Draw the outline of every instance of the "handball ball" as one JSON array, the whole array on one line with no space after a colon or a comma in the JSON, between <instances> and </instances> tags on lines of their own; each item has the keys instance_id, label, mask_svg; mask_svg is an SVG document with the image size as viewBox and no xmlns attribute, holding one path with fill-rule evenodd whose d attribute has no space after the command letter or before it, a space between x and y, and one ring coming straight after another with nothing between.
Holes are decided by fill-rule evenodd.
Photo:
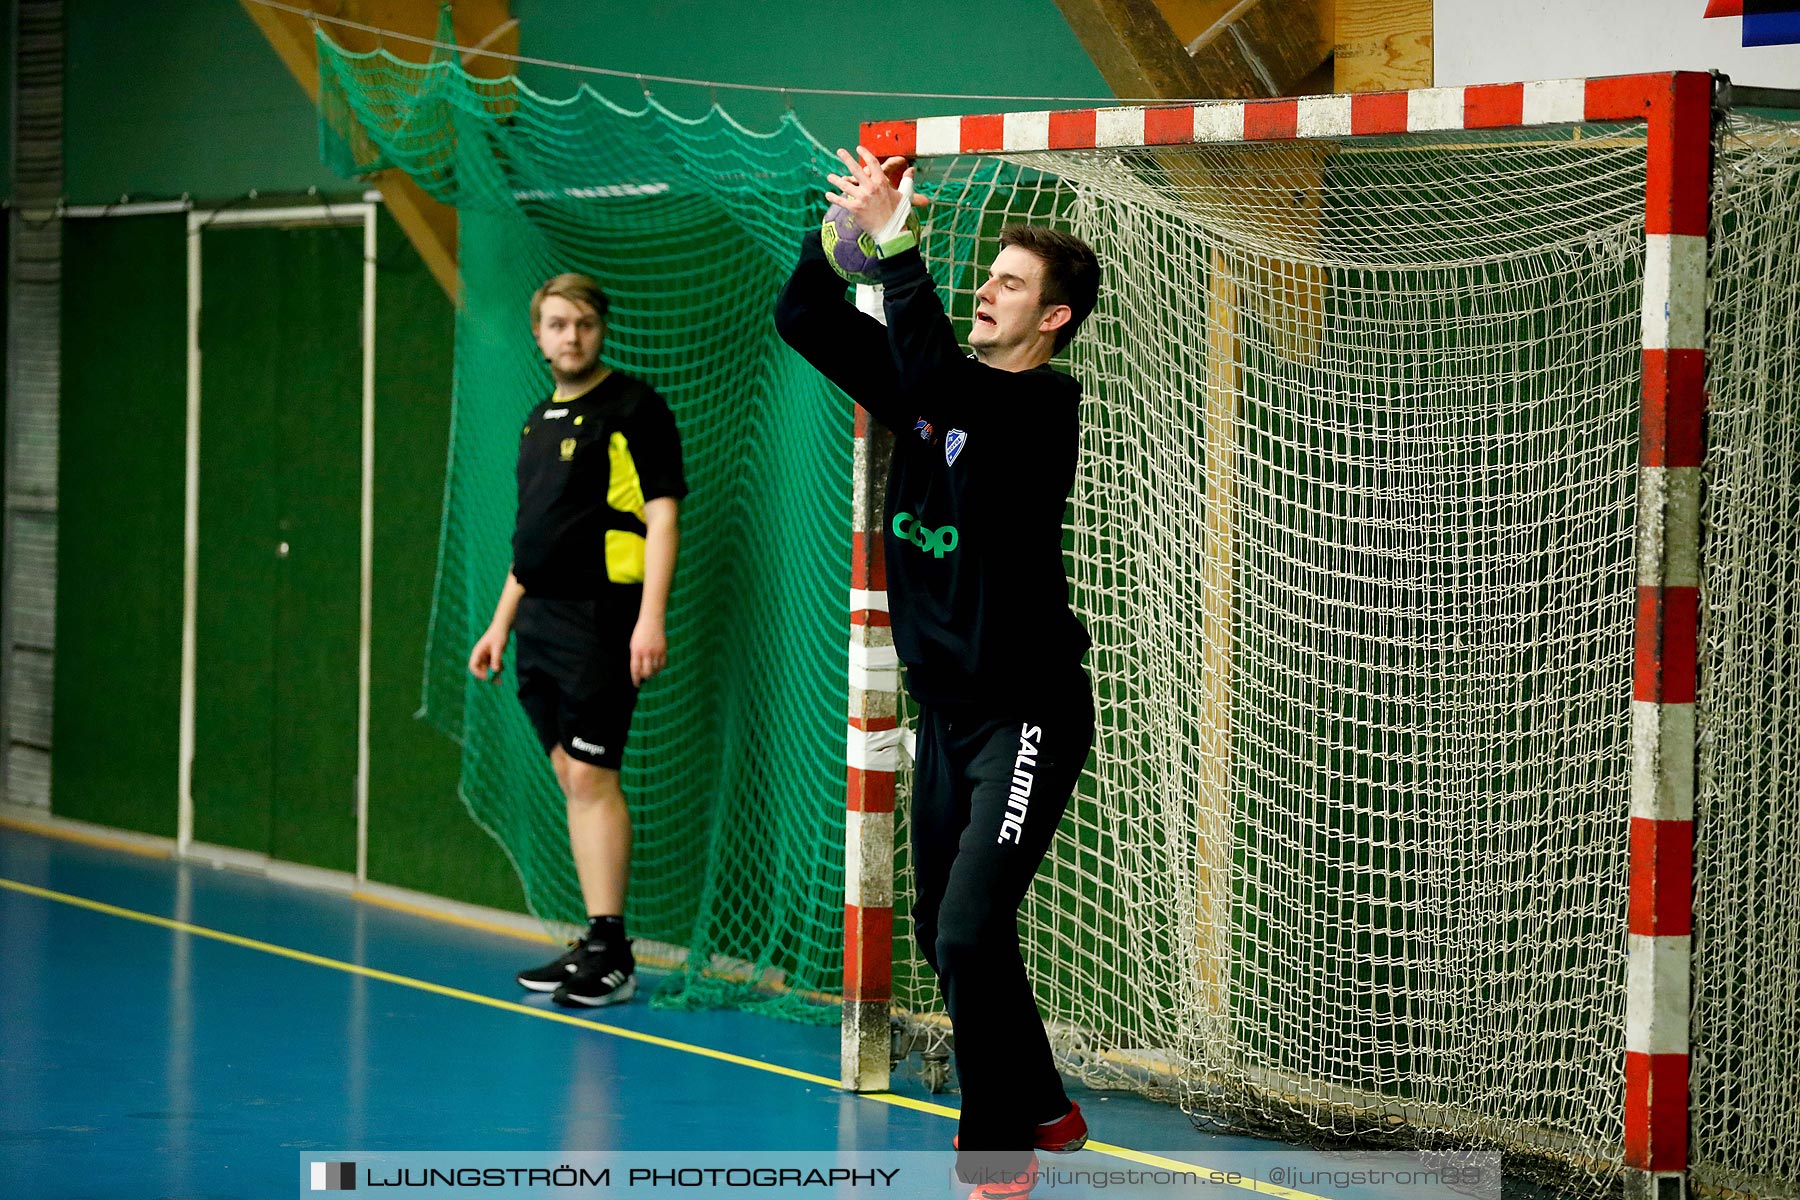
<instances>
[{"instance_id":1,"label":"handball ball","mask_svg":"<svg viewBox=\"0 0 1800 1200\"><path fill-rule=\"evenodd\" d=\"M877 282L875 267L878 257L872 236L859 228L852 214L839 205L832 205L825 214L821 231L822 246L831 265L840 276L851 284L873 284ZM916 211L908 214L907 227L916 237L921 229Z\"/></svg>"}]
</instances>

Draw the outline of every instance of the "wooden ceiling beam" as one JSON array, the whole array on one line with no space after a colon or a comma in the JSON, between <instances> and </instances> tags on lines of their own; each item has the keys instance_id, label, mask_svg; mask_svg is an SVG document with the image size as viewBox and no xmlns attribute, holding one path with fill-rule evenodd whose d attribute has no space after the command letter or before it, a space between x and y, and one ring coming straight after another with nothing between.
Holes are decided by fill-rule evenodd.
<instances>
[{"instance_id":1,"label":"wooden ceiling beam","mask_svg":"<svg viewBox=\"0 0 1800 1200\"><path fill-rule=\"evenodd\" d=\"M1343 93L1434 87L1434 0L1338 0L1334 90Z\"/></svg>"},{"instance_id":2,"label":"wooden ceiling beam","mask_svg":"<svg viewBox=\"0 0 1800 1200\"><path fill-rule=\"evenodd\" d=\"M1330 59L1337 44L1335 0L1057 0L1059 8L1116 96L1169 99L1256 98L1298 94L1305 86L1316 86L1321 65Z\"/></svg>"},{"instance_id":3,"label":"wooden ceiling beam","mask_svg":"<svg viewBox=\"0 0 1800 1200\"><path fill-rule=\"evenodd\" d=\"M1116 96L1139 98L1190 99L1204 96L1202 76L1155 0L1055 0L1058 7L1108 85Z\"/></svg>"},{"instance_id":4,"label":"wooden ceiling beam","mask_svg":"<svg viewBox=\"0 0 1800 1200\"><path fill-rule=\"evenodd\" d=\"M1335 0L1242 0L1185 46L1212 97L1248 99L1295 95L1332 54L1336 43Z\"/></svg>"},{"instance_id":5,"label":"wooden ceiling beam","mask_svg":"<svg viewBox=\"0 0 1800 1200\"><path fill-rule=\"evenodd\" d=\"M1189 46L1224 19L1240 4L1242 0L1155 0L1156 7L1162 14L1176 38L1184 47Z\"/></svg>"}]
</instances>

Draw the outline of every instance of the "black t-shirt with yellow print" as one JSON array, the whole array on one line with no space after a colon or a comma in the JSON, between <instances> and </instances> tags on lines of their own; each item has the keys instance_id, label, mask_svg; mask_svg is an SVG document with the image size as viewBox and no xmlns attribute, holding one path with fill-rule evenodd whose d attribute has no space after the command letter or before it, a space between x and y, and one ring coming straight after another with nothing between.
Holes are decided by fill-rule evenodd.
<instances>
[{"instance_id":1,"label":"black t-shirt with yellow print","mask_svg":"<svg viewBox=\"0 0 1800 1200\"><path fill-rule=\"evenodd\" d=\"M645 558L644 505L652 499L687 496L679 436L672 414L661 397L642 380L614 371L585 393L572 398L549 397L532 410L523 427L517 468L518 510L513 545L513 574L529 596L591 600L607 595L610 587L643 583Z\"/></svg>"}]
</instances>

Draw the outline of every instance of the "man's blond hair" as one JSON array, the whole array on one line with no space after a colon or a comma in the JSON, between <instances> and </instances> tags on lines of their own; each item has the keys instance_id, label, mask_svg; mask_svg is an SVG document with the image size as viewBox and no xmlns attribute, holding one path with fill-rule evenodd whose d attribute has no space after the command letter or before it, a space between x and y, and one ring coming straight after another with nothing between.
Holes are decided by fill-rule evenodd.
<instances>
[{"instance_id":1,"label":"man's blond hair","mask_svg":"<svg viewBox=\"0 0 1800 1200\"><path fill-rule=\"evenodd\" d=\"M538 326L542 304L548 297L555 296L591 308L604 323L610 307L610 299L593 278L580 273L562 273L550 279L534 292L530 304L530 321L534 331Z\"/></svg>"}]
</instances>

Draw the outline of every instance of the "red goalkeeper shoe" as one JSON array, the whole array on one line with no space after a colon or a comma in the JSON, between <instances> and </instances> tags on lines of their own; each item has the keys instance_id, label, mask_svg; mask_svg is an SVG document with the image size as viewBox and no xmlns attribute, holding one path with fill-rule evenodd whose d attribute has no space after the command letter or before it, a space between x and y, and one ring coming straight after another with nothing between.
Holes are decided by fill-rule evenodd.
<instances>
[{"instance_id":1,"label":"red goalkeeper shoe","mask_svg":"<svg viewBox=\"0 0 1800 1200\"><path fill-rule=\"evenodd\" d=\"M1072 1102L1069 1112L1059 1119L1037 1126L1034 1136L1034 1145L1036 1149L1059 1154L1072 1153L1083 1148L1088 1138L1088 1127L1078 1105Z\"/></svg>"},{"instance_id":2,"label":"red goalkeeper shoe","mask_svg":"<svg viewBox=\"0 0 1800 1200\"><path fill-rule=\"evenodd\" d=\"M1078 1104L1072 1103L1068 1113L1056 1120L1038 1125L1034 1132L1034 1149L1062 1154L1077 1152L1085 1146L1089 1131ZM959 1137L953 1137L953 1147L959 1148Z\"/></svg>"},{"instance_id":3,"label":"red goalkeeper shoe","mask_svg":"<svg viewBox=\"0 0 1800 1200\"><path fill-rule=\"evenodd\" d=\"M978 1185L969 1193L969 1200L1028 1200L1038 1174L1038 1163L1034 1154L1022 1172L1002 1178L989 1180Z\"/></svg>"}]
</instances>

